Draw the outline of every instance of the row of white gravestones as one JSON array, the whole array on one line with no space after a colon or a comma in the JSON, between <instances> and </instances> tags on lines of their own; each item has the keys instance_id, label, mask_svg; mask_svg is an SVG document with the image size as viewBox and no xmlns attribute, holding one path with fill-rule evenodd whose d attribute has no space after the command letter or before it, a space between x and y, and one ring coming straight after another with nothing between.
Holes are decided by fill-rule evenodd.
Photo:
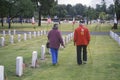
<instances>
[{"instance_id":1,"label":"row of white gravestones","mask_svg":"<svg viewBox=\"0 0 120 80\"><path fill-rule=\"evenodd\" d=\"M117 41L120 46L120 39L119 35L115 33L112 31L110 31L110 37L111 37L116 41Z\"/></svg>"},{"instance_id":2,"label":"row of white gravestones","mask_svg":"<svg viewBox=\"0 0 120 80\"><path fill-rule=\"evenodd\" d=\"M23 61L23 57L22 56L18 56L17 58L16 56L16 75L20 77L23 75L23 66L24 68L23 63L24 65ZM38 54L37 51L33 51L32 56L32 67L34 67L35 69L37 62L37 60L38 56L37 58ZM4 80L4 66L0 65L0 80ZM41 59L45 59L45 45L42 45L41 48Z\"/></svg>"},{"instance_id":3,"label":"row of white gravestones","mask_svg":"<svg viewBox=\"0 0 120 80\"><path fill-rule=\"evenodd\" d=\"M35 30L33 34L34 34L34 37L42 35L46 35L47 34L46 30L42 30L37 32ZM3 31L3 36L7 35L6 34L6 31L4 29ZM8 30L8 35L11 35L11 30ZM13 30L13 35L17 34L16 33L16 30Z\"/></svg>"},{"instance_id":4,"label":"row of white gravestones","mask_svg":"<svg viewBox=\"0 0 120 80\"><path fill-rule=\"evenodd\" d=\"M0 80L4 80L4 66L0 65Z\"/></svg>"},{"instance_id":5,"label":"row of white gravestones","mask_svg":"<svg viewBox=\"0 0 120 80\"><path fill-rule=\"evenodd\" d=\"M64 44L66 44L72 40L73 38L73 33L68 34L67 36L63 37Z\"/></svg>"},{"instance_id":6,"label":"row of white gravestones","mask_svg":"<svg viewBox=\"0 0 120 80\"><path fill-rule=\"evenodd\" d=\"M16 75L20 77L21 76L23 75L23 63L24 65L23 61L23 57L19 56L16 58ZM37 51L33 51L32 54L32 62L31 67L35 68L37 65L38 54ZM44 60L45 58L45 45L42 45L41 48L41 59ZM1 79L0 78L0 80L1 80Z\"/></svg>"},{"instance_id":7,"label":"row of white gravestones","mask_svg":"<svg viewBox=\"0 0 120 80\"><path fill-rule=\"evenodd\" d=\"M7 35L6 34L6 31L4 29L3 31L3 36ZM11 30L8 30L8 35L11 35ZM17 34L16 33L16 30L13 30L13 35Z\"/></svg>"},{"instance_id":8,"label":"row of white gravestones","mask_svg":"<svg viewBox=\"0 0 120 80\"><path fill-rule=\"evenodd\" d=\"M35 31L34 32L34 37L42 35L46 35L48 33L44 30L43 32L41 29L41 33L39 30L37 33L37 35ZM9 40L12 45L14 42L14 36L12 35L11 34L9 29L10 40ZM5 42L5 38L3 37L1 37L0 41L0 45L3 46L4 46ZM18 42L22 41L21 40L21 34L18 34ZM24 41L28 40L27 39L27 35L28 34L24 33ZM29 32L28 37L30 40L32 37L31 32ZM3 35L5 36L5 31L3 31ZM16 30L14 30L14 33L16 33Z\"/></svg>"}]
</instances>

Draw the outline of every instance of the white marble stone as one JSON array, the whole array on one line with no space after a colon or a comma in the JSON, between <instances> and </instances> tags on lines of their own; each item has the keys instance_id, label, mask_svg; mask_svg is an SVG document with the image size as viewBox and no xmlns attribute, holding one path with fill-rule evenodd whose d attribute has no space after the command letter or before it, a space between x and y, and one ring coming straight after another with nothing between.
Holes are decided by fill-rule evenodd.
<instances>
[{"instance_id":1,"label":"white marble stone","mask_svg":"<svg viewBox=\"0 0 120 80\"><path fill-rule=\"evenodd\" d=\"M120 46L120 36L119 38L119 42L118 42Z\"/></svg>"},{"instance_id":2,"label":"white marble stone","mask_svg":"<svg viewBox=\"0 0 120 80\"><path fill-rule=\"evenodd\" d=\"M28 40L27 39L27 35L28 34L24 33L24 41Z\"/></svg>"},{"instance_id":3,"label":"white marble stone","mask_svg":"<svg viewBox=\"0 0 120 80\"><path fill-rule=\"evenodd\" d=\"M41 37L43 34L43 30L41 30Z\"/></svg>"},{"instance_id":4,"label":"white marble stone","mask_svg":"<svg viewBox=\"0 0 120 80\"><path fill-rule=\"evenodd\" d=\"M16 58L16 75L20 77L21 76L23 75L23 57L19 56Z\"/></svg>"},{"instance_id":5,"label":"white marble stone","mask_svg":"<svg viewBox=\"0 0 120 80\"><path fill-rule=\"evenodd\" d=\"M38 55L37 51L33 51L32 56L32 65L31 66L35 68L37 63L37 55Z\"/></svg>"},{"instance_id":6,"label":"white marble stone","mask_svg":"<svg viewBox=\"0 0 120 80\"><path fill-rule=\"evenodd\" d=\"M40 36L40 31L37 31L37 36Z\"/></svg>"},{"instance_id":7,"label":"white marble stone","mask_svg":"<svg viewBox=\"0 0 120 80\"><path fill-rule=\"evenodd\" d=\"M12 35L10 35L10 43L13 44L14 42L14 36Z\"/></svg>"},{"instance_id":8,"label":"white marble stone","mask_svg":"<svg viewBox=\"0 0 120 80\"><path fill-rule=\"evenodd\" d=\"M36 37L36 31L34 31L34 37Z\"/></svg>"},{"instance_id":9,"label":"white marble stone","mask_svg":"<svg viewBox=\"0 0 120 80\"><path fill-rule=\"evenodd\" d=\"M42 45L41 48L41 59L44 60L45 58L45 45Z\"/></svg>"},{"instance_id":10,"label":"white marble stone","mask_svg":"<svg viewBox=\"0 0 120 80\"><path fill-rule=\"evenodd\" d=\"M18 34L18 42L22 41L21 40L21 34Z\"/></svg>"},{"instance_id":11,"label":"white marble stone","mask_svg":"<svg viewBox=\"0 0 120 80\"><path fill-rule=\"evenodd\" d=\"M8 35L11 35L11 30L8 30Z\"/></svg>"},{"instance_id":12,"label":"white marble stone","mask_svg":"<svg viewBox=\"0 0 120 80\"><path fill-rule=\"evenodd\" d=\"M63 37L63 43L66 44L65 41L65 37L63 35L62 39Z\"/></svg>"},{"instance_id":13,"label":"white marble stone","mask_svg":"<svg viewBox=\"0 0 120 80\"><path fill-rule=\"evenodd\" d=\"M4 66L0 65L0 80L4 80Z\"/></svg>"},{"instance_id":14,"label":"white marble stone","mask_svg":"<svg viewBox=\"0 0 120 80\"><path fill-rule=\"evenodd\" d=\"M5 30L3 30L3 36L7 35L5 34Z\"/></svg>"},{"instance_id":15,"label":"white marble stone","mask_svg":"<svg viewBox=\"0 0 120 80\"><path fill-rule=\"evenodd\" d=\"M2 36L0 42L1 46L4 46L5 44L5 38L3 37Z\"/></svg>"},{"instance_id":16,"label":"white marble stone","mask_svg":"<svg viewBox=\"0 0 120 80\"><path fill-rule=\"evenodd\" d=\"M16 30L14 28L13 34L16 35Z\"/></svg>"},{"instance_id":17,"label":"white marble stone","mask_svg":"<svg viewBox=\"0 0 120 80\"><path fill-rule=\"evenodd\" d=\"M115 39L114 37L115 41L118 41L119 36L115 33Z\"/></svg>"},{"instance_id":18,"label":"white marble stone","mask_svg":"<svg viewBox=\"0 0 120 80\"><path fill-rule=\"evenodd\" d=\"M44 32L44 35L46 35L46 30L42 31Z\"/></svg>"},{"instance_id":19,"label":"white marble stone","mask_svg":"<svg viewBox=\"0 0 120 80\"><path fill-rule=\"evenodd\" d=\"M31 33L30 31L29 33L29 39L31 39L32 38Z\"/></svg>"}]
</instances>

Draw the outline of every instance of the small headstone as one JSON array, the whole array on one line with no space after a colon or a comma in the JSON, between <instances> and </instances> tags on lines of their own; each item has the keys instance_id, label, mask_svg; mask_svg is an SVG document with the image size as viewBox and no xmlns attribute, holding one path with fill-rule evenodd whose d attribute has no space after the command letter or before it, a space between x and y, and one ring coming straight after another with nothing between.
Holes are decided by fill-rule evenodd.
<instances>
[{"instance_id":1,"label":"small headstone","mask_svg":"<svg viewBox=\"0 0 120 80\"><path fill-rule=\"evenodd\" d=\"M111 32L111 35L114 40L114 34L115 36L114 32Z\"/></svg>"},{"instance_id":2,"label":"small headstone","mask_svg":"<svg viewBox=\"0 0 120 80\"><path fill-rule=\"evenodd\" d=\"M110 37L112 37L112 31L109 32Z\"/></svg>"},{"instance_id":3,"label":"small headstone","mask_svg":"<svg viewBox=\"0 0 120 80\"><path fill-rule=\"evenodd\" d=\"M65 41L65 37L64 36L62 37L63 39L64 44L66 44Z\"/></svg>"},{"instance_id":4,"label":"small headstone","mask_svg":"<svg viewBox=\"0 0 120 80\"><path fill-rule=\"evenodd\" d=\"M0 65L0 80L4 80L4 66Z\"/></svg>"},{"instance_id":5,"label":"small headstone","mask_svg":"<svg viewBox=\"0 0 120 80\"><path fill-rule=\"evenodd\" d=\"M3 30L3 36L7 35L5 34L5 30Z\"/></svg>"},{"instance_id":6,"label":"small headstone","mask_svg":"<svg viewBox=\"0 0 120 80\"><path fill-rule=\"evenodd\" d=\"M32 56L32 65L31 65L34 69L36 67L37 63L37 53L38 55L37 51L33 51Z\"/></svg>"},{"instance_id":7,"label":"small headstone","mask_svg":"<svg viewBox=\"0 0 120 80\"><path fill-rule=\"evenodd\" d=\"M31 33L30 31L29 33L29 39L31 39L32 38Z\"/></svg>"},{"instance_id":8,"label":"small headstone","mask_svg":"<svg viewBox=\"0 0 120 80\"><path fill-rule=\"evenodd\" d=\"M37 36L40 36L40 31L38 31L37 34Z\"/></svg>"},{"instance_id":9,"label":"small headstone","mask_svg":"<svg viewBox=\"0 0 120 80\"><path fill-rule=\"evenodd\" d=\"M8 34L11 35L11 30L8 30Z\"/></svg>"},{"instance_id":10,"label":"small headstone","mask_svg":"<svg viewBox=\"0 0 120 80\"><path fill-rule=\"evenodd\" d=\"M0 42L2 47L3 46L5 45L5 38L3 37L2 36L0 41L2 42Z\"/></svg>"},{"instance_id":11,"label":"small headstone","mask_svg":"<svg viewBox=\"0 0 120 80\"><path fill-rule=\"evenodd\" d=\"M41 48L41 59L44 60L45 58L45 45L42 45Z\"/></svg>"},{"instance_id":12,"label":"small headstone","mask_svg":"<svg viewBox=\"0 0 120 80\"><path fill-rule=\"evenodd\" d=\"M117 34L115 32L115 40L118 41L118 37L119 38Z\"/></svg>"},{"instance_id":13,"label":"small headstone","mask_svg":"<svg viewBox=\"0 0 120 80\"><path fill-rule=\"evenodd\" d=\"M25 42L27 39L27 35L28 34L24 33L24 38Z\"/></svg>"},{"instance_id":14,"label":"small headstone","mask_svg":"<svg viewBox=\"0 0 120 80\"><path fill-rule=\"evenodd\" d=\"M14 28L13 34L16 35L16 30Z\"/></svg>"},{"instance_id":15,"label":"small headstone","mask_svg":"<svg viewBox=\"0 0 120 80\"><path fill-rule=\"evenodd\" d=\"M21 40L21 34L18 34L18 42L22 41Z\"/></svg>"},{"instance_id":16,"label":"small headstone","mask_svg":"<svg viewBox=\"0 0 120 80\"><path fill-rule=\"evenodd\" d=\"M43 31L44 35L46 35L46 30Z\"/></svg>"},{"instance_id":17,"label":"small headstone","mask_svg":"<svg viewBox=\"0 0 120 80\"><path fill-rule=\"evenodd\" d=\"M68 36L66 36L65 41L66 39L66 43L68 43Z\"/></svg>"},{"instance_id":18,"label":"small headstone","mask_svg":"<svg viewBox=\"0 0 120 80\"><path fill-rule=\"evenodd\" d=\"M43 35L43 31L41 29L41 35Z\"/></svg>"},{"instance_id":19,"label":"small headstone","mask_svg":"<svg viewBox=\"0 0 120 80\"><path fill-rule=\"evenodd\" d=\"M13 44L14 42L14 36L12 34L10 37L10 43Z\"/></svg>"},{"instance_id":20,"label":"small headstone","mask_svg":"<svg viewBox=\"0 0 120 80\"><path fill-rule=\"evenodd\" d=\"M34 30L34 37L36 37L36 32Z\"/></svg>"},{"instance_id":21,"label":"small headstone","mask_svg":"<svg viewBox=\"0 0 120 80\"><path fill-rule=\"evenodd\" d=\"M118 42L120 46L120 36L119 38L119 42Z\"/></svg>"},{"instance_id":22,"label":"small headstone","mask_svg":"<svg viewBox=\"0 0 120 80\"><path fill-rule=\"evenodd\" d=\"M20 77L21 75L22 77L23 71L23 57L19 56L16 58L16 75Z\"/></svg>"}]
</instances>

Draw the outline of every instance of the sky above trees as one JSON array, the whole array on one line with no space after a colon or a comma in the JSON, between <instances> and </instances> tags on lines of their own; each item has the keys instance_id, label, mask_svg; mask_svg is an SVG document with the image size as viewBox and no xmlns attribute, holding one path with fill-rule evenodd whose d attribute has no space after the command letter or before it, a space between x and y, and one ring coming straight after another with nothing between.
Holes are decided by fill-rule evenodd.
<instances>
[{"instance_id":1,"label":"sky above trees","mask_svg":"<svg viewBox=\"0 0 120 80\"><path fill-rule=\"evenodd\" d=\"M70 1L66 0L58 0L58 4L68 4L75 5L79 3L83 4L84 5L95 7L97 3L98 4L102 4L101 3L102 0L68 0ZM105 0L108 6L111 4L113 4L113 0Z\"/></svg>"}]
</instances>

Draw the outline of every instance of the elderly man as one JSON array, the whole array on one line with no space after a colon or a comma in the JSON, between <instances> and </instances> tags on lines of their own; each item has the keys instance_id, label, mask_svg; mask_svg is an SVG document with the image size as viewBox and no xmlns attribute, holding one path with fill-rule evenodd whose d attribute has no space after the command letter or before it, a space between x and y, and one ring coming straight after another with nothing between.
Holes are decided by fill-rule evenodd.
<instances>
[{"instance_id":1,"label":"elderly man","mask_svg":"<svg viewBox=\"0 0 120 80\"><path fill-rule=\"evenodd\" d=\"M79 65L83 63L81 62L86 63L87 61L87 46L89 43L90 39L90 35L89 30L85 27L83 19L82 21L80 21L79 27L75 29L74 34L74 45L76 45L77 53L77 64ZM81 54L83 51L83 62L81 58L82 57Z\"/></svg>"}]
</instances>

